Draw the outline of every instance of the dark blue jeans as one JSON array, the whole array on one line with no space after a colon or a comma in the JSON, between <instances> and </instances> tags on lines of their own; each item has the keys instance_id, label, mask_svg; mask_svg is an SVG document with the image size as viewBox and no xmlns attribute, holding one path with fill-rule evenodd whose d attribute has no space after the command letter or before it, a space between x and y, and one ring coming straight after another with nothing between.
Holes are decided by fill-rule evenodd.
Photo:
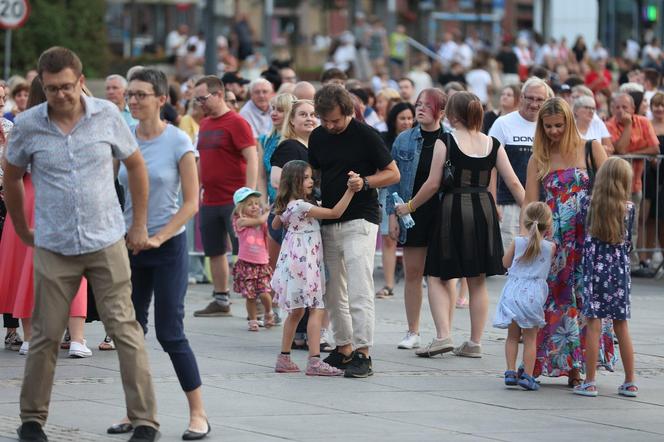
<instances>
[{"instance_id":1,"label":"dark blue jeans","mask_svg":"<svg viewBox=\"0 0 664 442\"><path fill-rule=\"evenodd\" d=\"M188 256L186 242L186 236L184 232L167 241L157 249L144 251L135 256L130 254L132 293L132 299L136 313L136 318L147 335L148 313L151 299L154 292L154 320L157 338L164 351L168 353L182 388L186 392L192 391L202 385L196 359L185 335L183 325L184 303L188 282Z\"/></svg>"}]
</instances>

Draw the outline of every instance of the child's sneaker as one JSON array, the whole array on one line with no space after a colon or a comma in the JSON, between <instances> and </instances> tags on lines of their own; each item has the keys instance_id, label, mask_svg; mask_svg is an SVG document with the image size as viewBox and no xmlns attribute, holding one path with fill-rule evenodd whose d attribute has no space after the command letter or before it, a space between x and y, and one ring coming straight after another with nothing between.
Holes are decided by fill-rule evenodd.
<instances>
[{"instance_id":1,"label":"child's sneaker","mask_svg":"<svg viewBox=\"0 0 664 442\"><path fill-rule=\"evenodd\" d=\"M311 357L308 362L306 370L306 375L311 376L340 376L344 374L344 371L331 366L323 361L318 357Z\"/></svg>"},{"instance_id":2,"label":"child's sneaker","mask_svg":"<svg viewBox=\"0 0 664 442\"><path fill-rule=\"evenodd\" d=\"M275 372L280 373L291 373L300 372L299 367L291 360L290 355L279 354L277 360L275 368Z\"/></svg>"}]
</instances>

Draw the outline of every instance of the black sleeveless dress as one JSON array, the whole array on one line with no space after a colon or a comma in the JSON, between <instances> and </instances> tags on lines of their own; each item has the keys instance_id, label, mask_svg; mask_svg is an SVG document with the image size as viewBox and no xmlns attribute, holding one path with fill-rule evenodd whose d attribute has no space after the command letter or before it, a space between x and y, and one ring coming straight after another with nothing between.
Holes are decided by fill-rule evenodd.
<instances>
[{"instance_id":1,"label":"black sleeveless dress","mask_svg":"<svg viewBox=\"0 0 664 442\"><path fill-rule=\"evenodd\" d=\"M449 152L448 156L455 168L453 188L443 194L436 212L431 241L428 250L424 275L439 277L444 280L462 277L472 277L484 274L488 276L505 273L502 263L503 248L494 198L488 191L491 172L495 165L500 142L492 137L492 150L486 157L470 157L461 152L453 136L443 138L448 146Z\"/></svg>"}]
</instances>

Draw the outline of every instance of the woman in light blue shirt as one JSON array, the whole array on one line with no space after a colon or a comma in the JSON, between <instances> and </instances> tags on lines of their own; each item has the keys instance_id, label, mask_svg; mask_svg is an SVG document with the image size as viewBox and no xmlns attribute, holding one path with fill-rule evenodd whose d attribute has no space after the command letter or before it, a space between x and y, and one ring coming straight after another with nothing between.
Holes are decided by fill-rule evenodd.
<instances>
[{"instance_id":1,"label":"woman in light blue shirt","mask_svg":"<svg viewBox=\"0 0 664 442\"><path fill-rule=\"evenodd\" d=\"M177 377L189 403L190 413L189 427L183 435L183 440L194 440L204 438L211 431L202 400L200 375L195 357L188 342L183 330L184 302L188 281L188 257L186 244L185 225L198 211L199 186L193 146L188 136L182 131L160 119L160 110L167 99L168 85L165 73L154 69L142 69L132 75L127 91L127 100L132 116L140 122L133 130L146 164L149 180L148 216L147 225L149 240L145 249L131 251L130 260L132 275L132 297L137 319L147 334L148 313L150 302L154 293L154 322L158 341L171 358ZM131 225L133 210L128 190L124 214L126 226ZM109 427L109 433L127 432L132 429L128 421ZM120 167L119 180L124 189L128 189L128 178L126 168ZM183 196L182 205L177 201L180 188Z\"/></svg>"}]
</instances>

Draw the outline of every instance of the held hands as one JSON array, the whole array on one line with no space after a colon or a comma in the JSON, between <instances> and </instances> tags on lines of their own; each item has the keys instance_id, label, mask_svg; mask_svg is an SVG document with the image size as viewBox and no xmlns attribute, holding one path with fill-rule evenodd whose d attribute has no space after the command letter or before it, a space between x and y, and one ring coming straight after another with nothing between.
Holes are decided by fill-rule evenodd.
<instances>
[{"instance_id":1,"label":"held hands","mask_svg":"<svg viewBox=\"0 0 664 442\"><path fill-rule=\"evenodd\" d=\"M348 189L349 189L353 192L358 192L363 189L364 185L364 181L360 175L350 170L348 173L349 178L347 182Z\"/></svg>"},{"instance_id":2,"label":"held hands","mask_svg":"<svg viewBox=\"0 0 664 442\"><path fill-rule=\"evenodd\" d=\"M134 255L137 255L141 250L145 249L149 239L148 236L147 228L145 225L139 226L132 224L126 236L126 244L128 249L131 250Z\"/></svg>"}]
</instances>

